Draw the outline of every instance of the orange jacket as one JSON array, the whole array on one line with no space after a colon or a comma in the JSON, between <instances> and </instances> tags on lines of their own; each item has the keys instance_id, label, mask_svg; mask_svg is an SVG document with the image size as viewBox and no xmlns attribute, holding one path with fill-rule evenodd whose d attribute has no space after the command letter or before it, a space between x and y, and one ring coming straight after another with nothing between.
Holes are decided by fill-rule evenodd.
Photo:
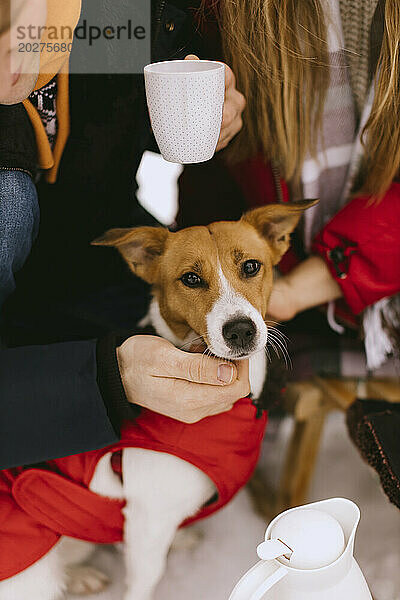
<instances>
[{"instance_id":1,"label":"orange jacket","mask_svg":"<svg viewBox=\"0 0 400 600\"><path fill-rule=\"evenodd\" d=\"M81 10L81 0L68 0L68 2L61 2L57 0L47 0L47 19L46 24L47 28L41 39L41 43L47 44L41 54L40 71L35 90L39 89L45 85L57 74L57 137L53 150L51 149L44 126L37 111L27 98L23 103L34 129L38 151L39 168L46 170L46 179L50 184L55 182L60 161L69 133L70 124L69 119L68 71L69 59L69 52L68 47L72 39L61 38L61 27L64 26L64 37L66 28L70 26L72 33L78 22ZM67 51L55 51L56 44L66 43ZM55 31L59 35L59 39L55 39Z\"/></svg>"}]
</instances>

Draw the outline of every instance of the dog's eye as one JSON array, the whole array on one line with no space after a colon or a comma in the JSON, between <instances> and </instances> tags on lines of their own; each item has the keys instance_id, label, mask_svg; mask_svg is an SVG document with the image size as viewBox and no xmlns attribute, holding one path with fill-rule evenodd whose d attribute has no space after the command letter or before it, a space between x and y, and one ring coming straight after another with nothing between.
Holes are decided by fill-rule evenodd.
<instances>
[{"instance_id":1,"label":"dog's eye","mask_svg":"<svg viewBox=\"0 0 400 600\"><path fill-rule=\"evenodd\" d=\"M202 279L195 273L193 272L189 272L184 274L183 274L181 278L180 279L185 286L193 288L200 287L203 283Z\"/></svg>"},{"instance_id":2,"label":"dog's eye","mask_svg":"<svg viewBox=\"0 0 400 600\"><path fill-rule=\"evenodd\" d=\"M245 277L252 277L256 275L259 271L261 267L261 263L259 261L252 259L253 260L248 260L243 263L242 266L242 272Z\"/></svg>"}]
</instances>

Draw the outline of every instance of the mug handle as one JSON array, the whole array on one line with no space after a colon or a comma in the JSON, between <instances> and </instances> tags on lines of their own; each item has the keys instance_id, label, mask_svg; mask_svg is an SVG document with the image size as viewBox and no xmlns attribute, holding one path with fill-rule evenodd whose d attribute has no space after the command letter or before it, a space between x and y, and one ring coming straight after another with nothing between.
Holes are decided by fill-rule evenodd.
<instances>
[{"instance_id":1,"label":"mug handle","mask_svg":"<svg viewBox=\"0 0 400 600\"><path fill-rule=\"evenodd\" d=\"M266 580L262 582L260 586L254 591L249 600L262 600L266 592L287 575L289 571L283 566L279 566Z\"/></svg>"}]
</instances>

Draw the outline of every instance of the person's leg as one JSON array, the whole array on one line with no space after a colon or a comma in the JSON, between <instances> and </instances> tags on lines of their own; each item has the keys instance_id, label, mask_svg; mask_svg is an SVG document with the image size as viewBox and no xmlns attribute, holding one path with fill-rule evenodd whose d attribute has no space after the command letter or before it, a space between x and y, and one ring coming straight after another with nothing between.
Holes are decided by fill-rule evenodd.
<instances>
[{"instance_id":1,"label":"person's leg","mask_svg":"<svg viewBox=\"0 0 400 600\"><path fill-rule=\"evenodd\" d=\"M23 265L30 252L34 240L37 234L39 225L39 208L36 187L30 176L26 172L15 170L0 170L0 310L6 298L11 294L15 287L15 274Z\"/></svg>"}]
</instances>

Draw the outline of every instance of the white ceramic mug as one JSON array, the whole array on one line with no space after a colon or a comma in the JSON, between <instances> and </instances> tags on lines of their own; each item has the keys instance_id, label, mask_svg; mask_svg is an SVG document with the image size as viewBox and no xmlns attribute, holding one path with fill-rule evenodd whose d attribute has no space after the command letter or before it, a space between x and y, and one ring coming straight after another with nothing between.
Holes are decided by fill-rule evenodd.
<instances>
[{"instance_id":1,"label":"white ceramic mug","mask_svg":"<svg viewBox=\"0 0 400 600\"><path fill-rule=\"evenodd\" d=\"M147 102L153 131L161 153L165 160L181 164L207 161L213 156L220 133L225 90L225 67L223 63L204 60L176 60L149 64L144 69Z\"/></svg>"}]
</instances>

